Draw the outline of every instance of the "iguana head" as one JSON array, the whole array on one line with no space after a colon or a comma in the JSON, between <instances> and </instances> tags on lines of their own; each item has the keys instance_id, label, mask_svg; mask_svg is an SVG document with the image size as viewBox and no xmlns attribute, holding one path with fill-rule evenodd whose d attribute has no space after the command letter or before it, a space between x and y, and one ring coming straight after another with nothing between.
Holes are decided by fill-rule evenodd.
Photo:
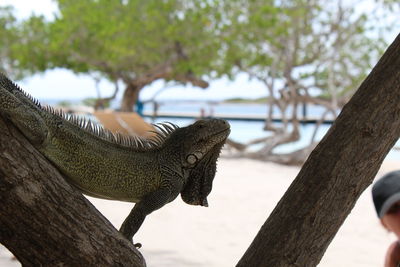
<instances>
[{"instance_id":1,"label":"iguana head","mask_svg":"<svg viewBox=\"0 0 400 267\"><path fill-rule=\"evenodd\" d=\"M200 120L186 127L176 129L171 135L168 141L178 142L180 146L180 155L181 166L188 175L187 179L181 194L182 199L187 203L193 205L197 205L208 206L207 197L212 188L212 184L216 171L216 163L221 150L230 132L230 125L225 120L215 119L210 120Z\"/></svg>"}]
</instances>

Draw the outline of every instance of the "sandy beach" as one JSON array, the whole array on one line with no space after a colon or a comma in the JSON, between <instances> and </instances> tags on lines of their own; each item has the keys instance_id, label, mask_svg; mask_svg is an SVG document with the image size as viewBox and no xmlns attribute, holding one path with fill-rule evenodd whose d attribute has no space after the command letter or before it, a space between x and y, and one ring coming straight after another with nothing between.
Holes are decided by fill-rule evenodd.
<instances>
[{"instance_id":1,"label":"sandy beach","mask_svg":"<svg viewBox=\"0 0 400 267\"><path fill-rule=\"evenodd\" d=\"M213 190L209 197L209 208L189 206L182 201L180 197L173 202L148 216L144 224L135 237L135 242L140 242L143 246L140 250L143 254L149 267L176 267L193 266L222 267L235 266L276 204L299 171L300 167L291 167L245 159L230 159L222 158L219 162L217 175L214 181ZM384 254L389 244L395 239L394 235L387 233L380 225L376 217L371 198L371 191L369 187L362 195L351 213L330 245L319 266L324 267L351 266L355 267L382 266ZM94 205L118 228L131 209L133 204L89 198ZM0 267L7 267L21 266L18 262L11 260L11 255L5 248L0 246ZM400 167L400 162L385 161L378 174L378 178L385 173Z\"/></svg>"}]
</instances>

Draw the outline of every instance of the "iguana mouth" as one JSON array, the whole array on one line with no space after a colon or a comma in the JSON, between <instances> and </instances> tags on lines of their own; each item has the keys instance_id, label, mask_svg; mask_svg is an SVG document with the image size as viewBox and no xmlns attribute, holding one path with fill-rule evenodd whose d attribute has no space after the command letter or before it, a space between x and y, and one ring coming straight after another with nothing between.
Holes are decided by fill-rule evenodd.
<instances>
[{"instance_id":1,"label":"iguana mouth","mask_svg":"<svg viewBox=\"0 0 400 267\"><path fill-rule=\"evenodd\" d=\"M228 124L227 128L224 129L220 131L210 135L213 139L217 138L219 141L215 143L218 143L225 142L231 131L229 124Z\"/></svg>"},{"instance_id":2,"label":"iguana mouth","mask_svg":"<svg viewBox=\"0 0 400 267\"><path fill-rule=\"evenodd\" d=\"M231 131L229 126L225 129L221 130L221 131L216 133L216 135L223 134L221 133L226 133L227 137L229 135L230 131Z\"/></svg>"}]
</instances>

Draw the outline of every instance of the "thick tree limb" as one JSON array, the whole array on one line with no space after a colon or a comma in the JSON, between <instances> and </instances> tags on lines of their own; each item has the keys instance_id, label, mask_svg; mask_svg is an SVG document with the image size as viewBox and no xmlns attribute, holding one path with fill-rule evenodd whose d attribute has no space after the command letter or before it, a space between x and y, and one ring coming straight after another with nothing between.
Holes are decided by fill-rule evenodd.
<instances>
[{"instance_id":1,"label":"thick tree limb","mask_svg":"<svg viewBox=\"0 0 400 267\"><path fill-rule=\"evenodd\" d=\"M15 127L0 117L0 240L18 259L25 266L146 266L142 256L129 241L124 238L82 195L68 185L57 170L38 152L31 145L18 131Z\"/></svg>"},{"instance_id":2,"label":"thick tree limb","mask_svg":"<svg viewBox=\"0 0 400 267\"><path fill-rule=\"evenodd\" d=\"M371 73L362 84L356 93L345 107L327 134L311 154L296 178L265 223L240 261L237 266L316 266L360 195L373 180L384 158L398 139L400 134L400 34L383 56Z\"/></svg>"}]
</instances>

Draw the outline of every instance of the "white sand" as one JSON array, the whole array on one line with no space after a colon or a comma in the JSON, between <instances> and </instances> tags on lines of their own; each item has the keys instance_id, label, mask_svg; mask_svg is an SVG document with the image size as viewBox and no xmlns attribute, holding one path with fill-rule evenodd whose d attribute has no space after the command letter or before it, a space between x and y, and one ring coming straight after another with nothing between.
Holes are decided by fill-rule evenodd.
<instances>
[{"instance_id":1,"label":"white sand","mask_svg":"<svg viewBox=\"0 0 400 267\"><path fill-rule=\"evenodd\" d=\"M219 267L234 266L242 256L261 226L298 172L300 168L283 166L244 159L220 159L217 176L214 181L214 187L209 199L210 208L196 207L187 205L180 198L148 216L144 224L135 237L135 242L140 242L144 246L139 250L143 253L149 267L212 266ZM342 266L382 266L384 254L387 247L394 238L381 227L376 217L371 198L369 187L361 197L328 249L319 266L325 267ZM132 204L94 199L90 198L94 204L117 228L131 210ZM0 267L21 266L16 262L10 260L10 255L5 248L0 247ZM400 167L400 162L385 162L377 176Z\"/></svg>"}]
</instances>

